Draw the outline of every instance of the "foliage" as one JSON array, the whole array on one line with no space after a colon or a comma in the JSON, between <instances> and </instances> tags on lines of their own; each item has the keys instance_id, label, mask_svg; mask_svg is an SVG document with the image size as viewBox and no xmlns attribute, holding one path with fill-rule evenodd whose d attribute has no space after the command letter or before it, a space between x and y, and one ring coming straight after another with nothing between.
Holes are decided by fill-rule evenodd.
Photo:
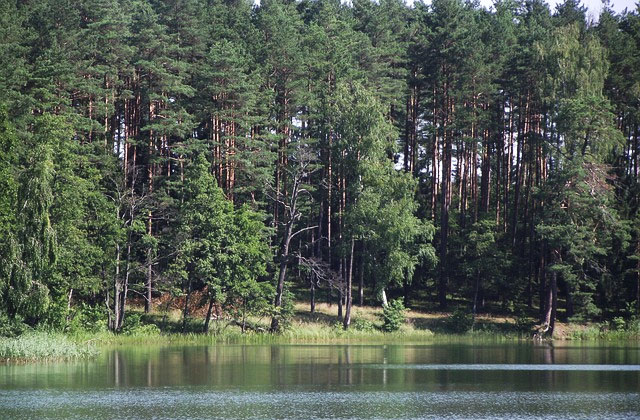
<instances>
[{"instance_id":1,"label":"foliage","mask_svg":"<svg viewBox=\"0 0 640 420\"><path fill-rule=\"evenodd\" d=\"M517 312L515 320L515 328L518 332L523 333L530 333L534 325L534 321L531 317L527 316L523 309Z\"/></svg>"},{"instance_id":2,"label":"foliage","mask_svg":"<svg viewBox=\"0 0 640 420\"><path fill-rule=\"evenodd\" d=\"M0 337L16 337L21 335L29 331L30 327L24 323L22 319L18 318L11 319L4 313L0 315Z\"/></svg>"},{"instance_id":3,"label":"foliage","mask_svg":"<svg viewBox=\"0 0 640 420\"><path fill-rule=\"evenodd\" d=\"M97 306L92 306L83 302L79 307L74 308L74 312L69 315L69 320L65 330L71 333L86 332L97 333L107 331L107 320L106 315L103 309Z\"/></svg>"},{"instance_id":4,"label":"foliage","mask_svg":"<svg viewBox=\"0 0 640 420\"><path fill-rule=\"evenodd\" d=\"M285 283L282 300L282 305L278 307L271 305L267 307L270 315L273 318L277 318L279 327L281 331L286 330L291 327L294 311L294 301L295 297L290 289L289 285Z\"/></svg>"},{"instance_id":5,"label":"foliage","mask_svg":"<svg viewBox=\"0 0 640 420\"><path fill-rule=\"evenodd\" d=\"M635 301L634 314L640 312L640 100L640 12L634 9L618 15L606 6L596 24L586 22L585 9L572 0L552 10L544 1L498 1L490 11L476 2L435 0L431 3L359 0L354 2L265 0L261 2L113 0L79 2L44 0L36 2L4 1L0 10L0 245L0 317L7 333L16 334L26 326L72 331L101 330L104 319L113 332L125 327L132 298L143 295L147 312L165 294L184 300L183 317L198 304L219 311L222 318L241 321L273 315L287 323L293 299L282 295L285 281L299 300L310 283L301 266L310 260L331 276L330 287L344 297L361 285L364 299L374 301L383 290L430 309L434 287L443 310L452 301L469 303L473 313L526 307L543 315L543 323L559 313L573 321L610 322L617 317L633 323L627 306ZM323 285L314 283L314 294L324 295Z\"/></svg>"},{"instance_id":6,"label":"foliage","mask_svg":"<svg viewBox=\"0 0 640 420\"><path fill-rule=\"evenodd\" d=\"M160 333L160 329L156 324L150 323L142 323L142 315L138 313L132 313L127 316L124 325L122 329L122 333L129 336L149 336L156 335Z\"/></svg>"},{"instance_id":7,"label":"foliage","mask_svg":"<svg viewBox=\"0 0 640 420\"><path fill-rule=\"evenodd\" d=\"M447 330L454 333L459 334L465 333L471 330L474 324L474 318L472 314L462 309L458 308L447 318L446 322L447 326Z\"/></svg>"},{"instance_id":8,"label":"foliage","mask_svg":"<svg viewBox=\"0 0 640 420\"><path fill-rule=\"evenodd\" d=\"M394 299L389 302L383 307L383 311L382 315L383 323L382 327L383 331L388 332L394 332L399 330L402 325L405 321L406 317L405 312L405 308L402 299Z\"/></svg>"},{"instance_id":9,"label":"foliage","mask_svg":"<svg viewBox=\"0 0 640 420\"><path fill-rule=\"evenodd\" d=\"M357 318L351 321L353 322L350 324L350 328L351 328L356 331L359 331L371 333L375 332L377 330L376 325L372 322L368 320L364 319Z\"/></svg>"},{"instance_id":10,"label":"foliage","mask_svg":"<svg viewBox=\"0 0 640 420\"><path fill-rule=\"evenodd\" d=\"M261 220L260 215L246 207L234 210L232 203L225 199L210 173L207 161L201 153L192 164L187 167L183 202L180 207L180 225L176 230L178 242L177 254L172 267L173 273L187 284L187 292L206 286L209 298L221 305L245 316L247 311L251 313L264 312L268 290L257 282L259 277L266 275L266 266L270 252L266 242L267 232Z\"/></svg>"}]
</instances>

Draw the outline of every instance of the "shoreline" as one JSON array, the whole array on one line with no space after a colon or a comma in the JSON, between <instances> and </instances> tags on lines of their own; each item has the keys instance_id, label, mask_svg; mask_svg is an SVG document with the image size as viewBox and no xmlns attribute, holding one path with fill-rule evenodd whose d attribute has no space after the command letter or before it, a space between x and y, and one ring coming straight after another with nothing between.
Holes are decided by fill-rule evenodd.
<instances>
[{"instance_id":1,"label":"shoreline","mask_svg":"<svg viewBox=\"0 0 640 420\"><path fill-rule=\"evenodd\" d=\"M191 319L191 332L183 333L174 331L180 322L177 313L155 313L146 316L135 310L131 311L131 319L138 322L121 333L106 331L47 332L43 331L30 331L14 338L0 337L0 363L27 363L91 358L99 353L101 349L116 346L141 345L167 345L262 344L420 344L445 341L458 342L462 341L567 343L572 342L640 341L640 332L635 330L613 330L602 324L557 323L553 337L539 341L533 339L534 325L530 319L526 322L511 316L481 315L476 318L470 331L459 333L451 331L457 326L451 324L451 313L407 311L407 320L398 332L384 332L380 330L381 307L354 307L352 326L346 332L341 328L337 318L333 313L335 306L319 304L315 314L310 314L304 303L296 303L294 315L288 328L280 333L248 331L243 333L238 326L226 320L214 322L214 328L207 334L197 331L202 322L200 318ZM264 319L251 319L252 326L266 326Z\"/></svg>"}]
</instances>

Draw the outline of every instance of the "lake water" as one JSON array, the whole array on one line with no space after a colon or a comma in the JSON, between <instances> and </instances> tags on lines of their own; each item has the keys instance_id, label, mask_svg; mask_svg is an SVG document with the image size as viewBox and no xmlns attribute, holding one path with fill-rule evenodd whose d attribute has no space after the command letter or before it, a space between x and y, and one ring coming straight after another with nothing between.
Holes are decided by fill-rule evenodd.
<instances>
[{"instance_id":1,"label":"lake water","mask_svg":"<svg viewBox=\"0 0 640 420\"><path fill-rule=\"evenodd\" d=\"M0 365L0 419L317 419L453 419L476 418L517 419L617 419L640 418L640 343L595 344L565 343L558 344L469 342L435 342L430 344L380 345L247 345L122 347L105 350L98 358L89 361L18 365Z\"/></svg>"}]
</instances>

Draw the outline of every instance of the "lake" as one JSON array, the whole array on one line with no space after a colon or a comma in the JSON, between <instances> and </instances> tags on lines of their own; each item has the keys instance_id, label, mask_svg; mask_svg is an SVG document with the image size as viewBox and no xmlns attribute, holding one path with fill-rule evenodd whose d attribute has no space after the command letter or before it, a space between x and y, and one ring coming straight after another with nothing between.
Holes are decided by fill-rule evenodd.
<instances>
[{"instance_id":1,"label":"lake","mask_svg":"<svg viewBox=\"0 0 640 420\"><path fill-rule=\"evenodd\" d=\"M609 343L603 344L567 342L556 343L462 341L458 340L420 344L343 344L337 345L295 344L187 346L152 346L106 348L96 360L18 365L0 365L0 418L5 419L281 419L450 419L477 418L514 419L617 419L640 418L640 343Z\"/></svg>"}]
</instances>

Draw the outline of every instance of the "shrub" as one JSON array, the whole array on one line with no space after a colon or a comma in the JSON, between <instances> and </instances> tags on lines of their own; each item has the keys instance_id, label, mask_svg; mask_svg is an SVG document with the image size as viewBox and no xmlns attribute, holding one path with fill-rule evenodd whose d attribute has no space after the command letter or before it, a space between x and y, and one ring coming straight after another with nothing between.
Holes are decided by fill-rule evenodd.
<instances>
[{"instance_id":1,"label":"shrub","mask_svg":"<svg viewBox=\"0 0 640 420\"><path fill-rule=\"evenodd\" d=\"M393 332L399 330L401 326L405 320L405 308L401 299L395 299L383 306L383 312L382 316L383 320L383 324L382 329L386 332Z\"/></svg>"},{"instance_id":2,"label":"shrub","mask_svg":"<svg viewBox=\"0 0 640 420\"><path fill-rule=\"evenodd\" d=\"M351 326L350 326L353 330L365 332L375 332L376 328L374 323L368 320L364 319L355 319L351 322Z\"/></svg>"},{"instance_id":3,"label":"shrub","mask_svg":"<svg viewBox=\"0 0 640 420\"><path fill-rule=\"evenodd\" d=\"M142 315L138 313L129 313L125 318L124 325L122 329L123 334L132 336L137 335L156 335L160 333L160 330L158 326L154 324L144 324L142 321Z\"/></svg>"},{"instance_id":4,"label":"shrub","mask_svg":"<svg viewBox=\"0 0 640 420\"><path fill-rule=\"evenodd\" d=\"M521 309L516 312L515 324L515 328L517 332L522 333L530 333L532 330L535 322L532 318L528 317L524 311Z\"/></svg>"},{"instance_id":5,"label":"shrub","mask_svg":"<svg viewBox=\"0 0 640 420\"><path fill-rule=\"evenodd\" d=\"M447 320L446 324L448 330L454 333L460 333L460 334L468 332L473 326L474 320L473 315L461 309L456 309Z\"/></svg>"},{"instance_id":6,"label":"shrub","mask_svg":"<svg viewBox=\"0 0 640 420\"><path fill-rule=\"evenodd\" d=\"M280 331L285 331L291 327L291 323L295 310L294 304L295 298L294 294L290 291L288 282L286 282L282 298L282 306L278 308L269 304L270 309L264 308L263 313L271 315L269 316L278 318L279 326Z\"/></svg>"},{"instance_id":7,"label":"shrub","mask_svg":"<svg viewBox=\"0 0 640 420\"><path fill-rule=\"evenodd\" d=\"M9 319L9 318L6 314L0 313L0 337L16 337L24 333L30 329L22 320L18 318L13 320Z\"/></svg>"},{"instance_id":8,"label":"shrub","mask_svg":"<svg viewBox=\"0 0 640 420\"><path fill-rule=\"evenodd\" d=\"M130 328L123 332L127 335L135 336L137 335L142 336L157 335L161 332L158 326L154 324L143 324L145 325L140 325L133 328Z\"/></svg>"},{"instance_id":9,"label":"shrub","mask_svg":"<svg viewBox=\"0 0 640 420\"><path fill-rule=\"evenodd\" d=\"M107 320L106 311L99 306L98 305L94 306L82 303L80 307L76 309L72 316L71 316L67 326L67 331L72 332L86 331L94 333L107 331Z\"/></svg>"},{"instance_id":10,"label":"shrub","mask_svg":"<svg viewBox=\"0 0 640 420\"><path fill-rule=\"evenodd\" d=\"M626 323L624 318L622 317L614 317L611 321L611 325L613 330L620 331L624 331L626 327Z\"/></svg>"}]
</instances>

